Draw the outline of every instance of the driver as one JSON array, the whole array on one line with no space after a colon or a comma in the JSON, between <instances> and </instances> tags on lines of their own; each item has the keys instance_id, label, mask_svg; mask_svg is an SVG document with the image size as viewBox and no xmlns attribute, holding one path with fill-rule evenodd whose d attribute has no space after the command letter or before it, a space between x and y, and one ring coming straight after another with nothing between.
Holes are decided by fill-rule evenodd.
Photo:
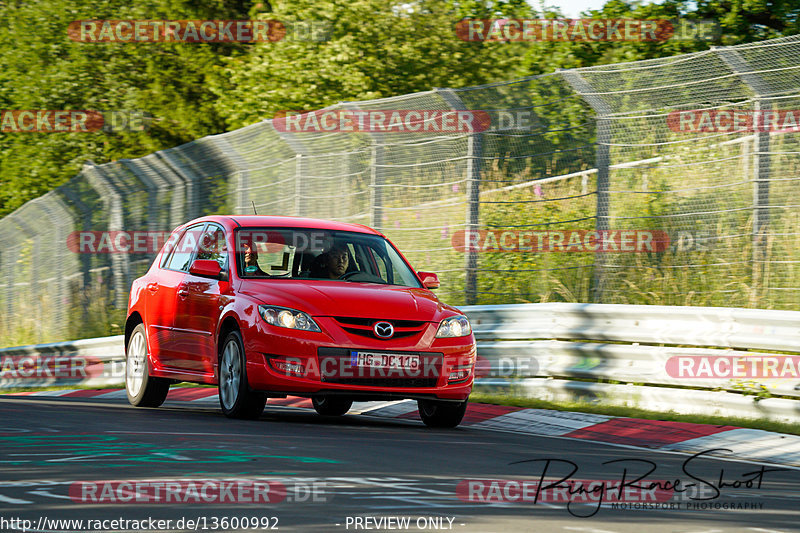
<instances>
[{"instance_id":1,"label":"driver","mask_svg":"<svg viewBox=\"0 0 800 533\"><path fill-rule=\"evenodd\" d=\"M254 244L246 240L242 241L243 260L244 266L243 270L245 276L264 276L267 274L258 266L258 255Z\"/></svg>"},{"instance_id":2,"label":"driver","mask_svg":"<svg viewBox=\"0 0 800 533\"><path fill-rule=\"evenodd\" d=\"M346 273L349 265L349 254L347 248L338 244L329 250L319 255L314 261L311 268L310 277L332 279L338 279Z\"/></svg>"}]
</instances>

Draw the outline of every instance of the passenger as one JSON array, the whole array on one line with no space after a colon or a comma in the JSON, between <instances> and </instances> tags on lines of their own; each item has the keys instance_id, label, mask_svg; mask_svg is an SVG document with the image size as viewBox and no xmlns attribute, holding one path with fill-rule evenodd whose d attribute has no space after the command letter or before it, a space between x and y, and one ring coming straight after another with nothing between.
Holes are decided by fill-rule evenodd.
<instances>
[{"instance_id":1,"label":"passenger","mask_svg":"<svg viewBox=\"0 0 800 533\"><path fill-rule=\"evenodd\" d=\"M345 246L335 246L328 251L321 254L313 261L310 271L310 277L314 278L335 279L340 279L347 271L349 264L349 252Z\"/></svg>"}]
</instances>

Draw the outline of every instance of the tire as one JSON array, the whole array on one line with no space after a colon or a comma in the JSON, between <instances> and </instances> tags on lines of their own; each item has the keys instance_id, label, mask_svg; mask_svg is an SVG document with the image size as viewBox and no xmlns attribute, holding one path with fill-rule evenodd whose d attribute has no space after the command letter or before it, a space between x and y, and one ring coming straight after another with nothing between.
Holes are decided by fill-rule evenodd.
<instances>
[{"instance_id":1,"label":"tire","mask_svg":"<svg viewBox=\"0 0 800 533\"><path fill-rule=\"evenodd\" d=\"M171 382L169 379L150 376L149 353L144 325L139 323L133 331L129 340L126 352L126 361L125 380L127 397L130 404L139 407L158 407L164 402L168 394Z\"/></svg>"},{"instance_id":2,"label":"tire","mask_svg":"<svg viewBox=\"0 0 800 533\"><path fill-rule=\"evenodd\" d=\"M467 400L459 403L430 400L418 400L418 409L421 420L429 427L436 428L454 428L460 424L464 416L468 402Z\"/></svg>"},{"instance_id":3,"label":"tire","mask_svg":"<svg viewBox=\"0 0 800 533\"><path fill-rule=\"evenodd\" d=\"M252 391L249 386L246 371L245 357L241 335L238 331L229 332L221 346L219 357L219 398L222 411L227 418L248 419L258 419L263 412L266 402L266 395L260 392Z\"/></svg>"},{"instance_id":4,"label":"tire","mask_svg":"<svg viewBox=\"0 0 800 533\"><path fill-rule=\"evenodd\" d=\"M329 396L316 396L312 398L313 406L317 413L324 416L341 416L348 412L352 406L353 400L345 397Z\"/></svg>"}]
</instances>

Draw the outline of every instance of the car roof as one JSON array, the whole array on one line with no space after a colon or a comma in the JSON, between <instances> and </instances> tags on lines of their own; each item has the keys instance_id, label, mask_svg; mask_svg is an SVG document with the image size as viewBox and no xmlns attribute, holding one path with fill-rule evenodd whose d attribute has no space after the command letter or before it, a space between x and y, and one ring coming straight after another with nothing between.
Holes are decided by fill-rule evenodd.
<instances>
[{"instance_id":1,"label":"car roof","mask_svg":"<svg viewBox=\"0 0 800 533\"><path fill-rule=\"evenodd\" d=\"M251 227L277 227L300 228L309 228L339 231L348 231L381 235L381 233L367 226L361 224L340 222L328 220L303 217L279 216L244 215L233 215L229 216L212 216L204 217L191 222L212 221L229 224L232 220L235 226L246 228Z\"/></svg>"}]
</instances>

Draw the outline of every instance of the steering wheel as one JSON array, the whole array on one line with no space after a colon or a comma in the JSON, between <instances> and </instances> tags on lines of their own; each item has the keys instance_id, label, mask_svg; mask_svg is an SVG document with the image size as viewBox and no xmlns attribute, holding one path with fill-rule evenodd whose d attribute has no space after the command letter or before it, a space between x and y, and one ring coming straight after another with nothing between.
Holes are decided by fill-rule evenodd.
<instances>
[{"instance_id":1,"label":"steering wheel","mask_svg":"<svg viewBox=\"0 0 800 533\"><path fill-rule=\"evenodd\" d=\"M348 280L356 275L361 274L362 274L362 272L358 270L353 270L355 271L347 272L338 278L344 280Z\"/></svg>"}]
</instances>

